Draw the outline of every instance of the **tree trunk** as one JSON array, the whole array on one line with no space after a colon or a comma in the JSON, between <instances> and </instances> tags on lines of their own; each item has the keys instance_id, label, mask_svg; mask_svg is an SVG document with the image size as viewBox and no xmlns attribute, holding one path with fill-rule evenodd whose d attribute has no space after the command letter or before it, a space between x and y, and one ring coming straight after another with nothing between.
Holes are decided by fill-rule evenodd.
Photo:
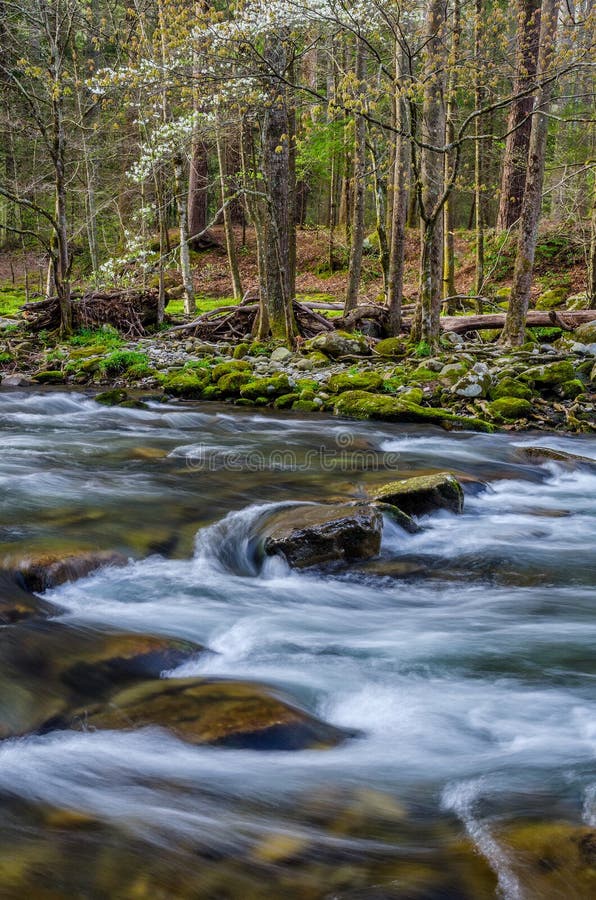
<instances>
[{"instance_id":1,"label":"tree trunk","mask_svg":"<svg viewBox=\"0 0 596 900\"><path fill-rule=\"evenodd\" d=\"M461 34L461 5L460 0L454 0L453 24L449 63L449 71L447 85L446 125L445 139L448 144L453 142L455 135L454 117L456 108L458 83L457 72L457 66L459 59L459 49ZM443 212L444 222L443 277L443 297L448 298L456 295L455 284L454 204L455 198L452 191L445 201ZM448 181L450 176L451 154L445 152L444 161L445 174L443 180Z\"/></svg>"},{"instance_id":2,"label":"tree trunk","mask_svg":"<svg viewBox=\"0 0 596 900\"><path fill-rule=\"evenodd\" d=\"M387 230L387 180L383 168L383 164L380 151L380 144L373 135L370 142L371 150L371 155L374 172L376 231L379 244L379 261L383 277L384 298L387 303L389 291L389 269L390 257Z\"/></svg>"},{"instance_id":3,"label":"tree trunk","mask_svg":"<svg viewBox=\"0 0 596 900\"><path fill-rule=\"evenodd\" d=\"M355 120L354 160L353 169L353 214L350 241L350 250L348 280L345 299L345 314L357 306L361 273L365 224L366 152L366 122L365 117L356 113ZM358 40L355 71L357 96L359 104L365 104L365 89L366 57L364 41Z\"/></svg>"},{"instance_id":4,"label":"tree trunk","mask_svg":"<svg viewBox=\"0 0 596 900\"><path fill-rule=\"evenodd\" d=\"M591 221L591 235L588 262L588 268L587 291L591 306L596 305L596 184L593 190L593 201Z\"/></svg>"},{"instance_id":5,"label":"tree trunk","mask_svg":"<svg viewBox=\"0 0 596 900\"><path fill-rule=\"evenodd\" d=\"M268 95L263 124L263 166L267 196L267 210L264 239L265 273L269 322L272 337L287 344L292 344L295 331L292 304L294 293L292 266L293 251L290 245L295 238L295 230L291 228L290 189L291 178L290 163L290 127L287 90L280 77L285 75L288 62L284 35L279 34L267 39L264 54L265 59L272 73L268 78L267 91Z\"/></svg>"},{"instance_id":6,"label":"tree trunk","mask_svg":"<svg viewBox=\"0 0 596 900\"><path fill-rule=\"evenodd\" d=\"M444 154L427 146L421 149L418 185L418 197L421 215L422 240L420 290L415 325L412 335L414 341L424 341L433 346L438 342L441 301L443 238L442 203L444 199ZM424 144L439 147L444 146L445 126L445 31L447 4L444 0L429 0L427 23L427 39L425 53L425 84L423 101L421 134Z\"/></svg>"},{"instance_id":7,"label":"tree trunk","mask_svg":"<svg viewBox=\"0 0 596 900\"><path fill-rule=\"evenodd\" d=\"M238 300L242 299L243 293L238 261L237 250L228 195L227 189L226 166L226 156L222 138L218 124L216 124L216 139L221 199L229 268L233 291L233 296Z\"/></svg>"},{"instance_id":8,"label":"tree trunk","mask_svg":"<svg viewBox=\"0 0 596 900\"><path fill-rule=\"evenodd\" d=\"M397 335L401 327L401 312L403 296L403 285L406 233L406 222L408 211L410 160L410 141L407 135L408 125L406 101L402 93L406 66L405 52L403 47L396 43L395 74L396 85L395 110L397 131L394 160L392 213L390 247L388 297L388 326L390 335Z\"/></svg>"},{"instance_id":9,"label":"tree trunk","mask_svg":"<svg viewBox=\"0 0 596 900\"><path fill-rule=\"evenodd\" d=\"M483 169L482 117L477 116L474 125L475 133L474 156L474 197L475 219L475 293L478 298L482 296L484 285L484 196L483 184L485 177ZM482 0L476 0L475 5L474 36L474 53L477 60L481 59L481 46ZM483 98L483 79L481 70L478 63L475 70L474 83L475 104L477 109L481 109ZM482 313L482 299L478 299L476 303L478 315Z\"/></svg>"},{"instance_id":10,"label":"tree trunk","mask_svg":"<svg viewBox=\"0 0 596 900\"><path fill-rule=\"evenodd\" d=\"M536 96L530 138L528 169L520 219L520 228L514 270L513 283L505 327L501 339L504 344L519 345L523 343L525 334L525 321L529 303L541 208L544 177L548 126L548 109L554 86L553 81L547 81L538 91ZM560 0L543 0L538 69L542 79L548 76L554 54Z\"/></svg>"},{"instance_id":11,"label":"tree trunk","mask_svg":"<svg viewBox=\"0 0 596 900\"><path fill-rule=\"evenodd\" d=\"M497 219L497 230L505 230L511 227L520 217L526 180L532 120L531 116L534 99L531 94L515 101L511 106L508 121L508 129L502 171L499 207ZM541 0L516 0L517 12L517 23L516 72L514 82L514 90L516 94L529 88L536 74L540 32L540 15Z\"/></svg>"},{"instance_id":12,"label":"tree trunk","mask_svg":"<svg viewBox=\"0 0 596 900\"><path fill-rule=\"evenodd\" d=\"M180 254L180 268L184 290L184 307L186 316L193 316L196 312L196 307L192 274L190 263L187 220L187 198L183 189L183 165L182 156L177 156L174 161L174 168L176 195L179 224Z\"/></svg>"}]
</instances>

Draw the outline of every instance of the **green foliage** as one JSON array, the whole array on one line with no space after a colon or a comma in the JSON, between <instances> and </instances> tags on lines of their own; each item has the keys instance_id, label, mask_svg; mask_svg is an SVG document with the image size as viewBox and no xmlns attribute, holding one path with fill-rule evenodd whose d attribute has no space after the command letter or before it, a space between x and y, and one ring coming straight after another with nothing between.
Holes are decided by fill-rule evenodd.
<instances>
[{"instance_id":1,"label":"green foliage","mask_svg":"<svg viewBox=\"0 0 596 900\"><path fill-rule=\"evenodd\" d=\"M333 120L328 122L318 121L306 128L302 137L297 140L296 169L298 180L311 180L315 178L323 180L327 177L330 170L332 157L341 158L345 137L345 126L341 120Z\"/></svg>"},{"instance_id":2,"label":"green foliage","mask_svg":"<svg viewBox=\"0 0 596 900\"><path fill-rule=\"evenodd\" d=\"M120 350L115 350L101 361L100 367L101 371L107 375L114 375L128 373L136 375L145 374L150 371L147 355L138 351Z\"/></svg>"},{"instance_id":3,"label":"green foliage","mask_svg":"<svg viewBox=\"0 0 596 900\"><path fill-rule=\"evenodd\" d=\"M431 356L431 348L427 341L423 340L418 343L414 349L414 355L419 358L425 358Z\"/></svg>"},{"instance_id":4,"label":"green foliage","mask_svg":"<svg viewBox=\"0 0 596 900\"><path fill-rule=\"evenodd\" d=\"M103 352L117 349L123 346L124 342L119 332L111 326L106 325L99 329L81 328L70 338L69 342L72 346L79 347L83 347Z\"/></svg>"},{"instance_id":5,"label":"green foliage","mask_svg":"<svg viewBox=\"0 0 596 900\"><path fill-rule=\"evenodd\" d=\"M197 295L195 299L197 315L217 309L226 306L237 305L239 301L232 297L209 297L201 295ZM184 299L172 299L166 306L166 312L170 315L184 315Z\"/></svg>"}]
</instances>

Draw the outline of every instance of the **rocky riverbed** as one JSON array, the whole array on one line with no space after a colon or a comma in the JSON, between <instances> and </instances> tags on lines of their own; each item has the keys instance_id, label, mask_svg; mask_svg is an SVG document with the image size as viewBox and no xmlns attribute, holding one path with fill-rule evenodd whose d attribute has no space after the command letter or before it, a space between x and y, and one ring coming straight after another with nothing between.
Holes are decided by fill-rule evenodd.
<instances>
[{"instance_id":1,"label":"rocky riverbed","mask_svg":"<svg viewBox=\"0 0 596 900\"><path fill-rule=\"evenodd\" d=\"M596 323L589 323L565 333L559 328L536 329L522 348L505 351L492 341L467 341L458 334L444 334L439 351L431 355L427 347L412 348L400 337L374 341L357 334L331 332L302 343L297 351L258 342L241 341L235 345L213 344L166 334L110 347L111 332L97 332L85 342L59 344L40 352L35 344L18 336L4 338L0 356L4 387L32 384L67 384L92 388L102 403L117 405L139 404L144 396L221 401L246 407L265 407L311 414L322 410L346 417L402 422L429 422L445 427L487 431L498 429L548 429L575 432L592 432L596 416Z\"/></svg>"}]
</instances>

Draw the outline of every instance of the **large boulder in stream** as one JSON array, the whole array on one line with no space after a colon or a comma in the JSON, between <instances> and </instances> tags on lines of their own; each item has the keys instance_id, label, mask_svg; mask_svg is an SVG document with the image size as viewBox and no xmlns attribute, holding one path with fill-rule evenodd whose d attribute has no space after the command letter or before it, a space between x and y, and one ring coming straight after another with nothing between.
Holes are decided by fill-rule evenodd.
<instances>
[{"instance_id":1,"label":"large boulder in stream","mask_svg":"<svg viewBox=\"0 0 596 900\"><path fill-rule=\"evenodd\" d=\"M300 568L332 562L366 559L377 555L380 550L383 521L381 512L370 503L324 505L320 504L304 505L282 510L267 521L266 532L262 546L265 555L282 555L291 566Z\"/></svg>"},{"instance_id":2,"label":"large boulder in stream","mask_svg":"<svg viewBox=\"0 0 596 900\"><path fill-rule=\"evenodd\" d=\"M461 513L463 509L464 496L462 487L454 476L450 473L437 473L437 474L417 476L392 482L377 489L373 495L375 500L395 506L408 515L423 515L439 509L445 509L457 513Z\"/></svg>"},{"instance_id":3,"label":"large boulder in stream","mask_svg":"<svg viewBox=\"0 0 596 900\"><path fill-rule=\"evenodd\" d=\"M69 722L76 709L86 702L96 702L132 684L159 677L163 671L175 668L201 650L202 646L186 641L165 637L113 631L99 631L92 627L77 627L54 621L31 621L0 631L0 738L19 736L35 731L47 731Z\"/></svg>"},{"instance_id":4,"label":"large boulder in stream","mask_svg":"<svg viewBox=\"0 0 596 900\"><path fill-rule=\"evenodd\" d=\"M76 728L84 718L85 727L104 729L125 729L157 725L167 728L183 740L193 744L211 745L258 750L285 750L318 749L333 747L356 734L332 726L314 717L263 685L250 683L199 678L176 678L148 681L115 694L106 705L82 710L72 721Z\"/></svg>"}]
</instances>

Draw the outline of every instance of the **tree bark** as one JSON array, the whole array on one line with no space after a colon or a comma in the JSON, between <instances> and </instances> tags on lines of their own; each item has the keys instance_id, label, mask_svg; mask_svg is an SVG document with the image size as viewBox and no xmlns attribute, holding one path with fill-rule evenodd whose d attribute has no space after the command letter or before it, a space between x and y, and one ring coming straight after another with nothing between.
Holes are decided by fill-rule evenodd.
<instances>
[{"instance_id":1,"label":"tree bark","mask_svg":"<svg viewBox=\"0 0 596 900\"><path fill-rule=\"evenodd\" d=\"M350 250L348 280L345 299L345 312L347 313L357 305L361 273L365 224L366 154L366 121L363 115L359 115L357 110L355 117L355 130L353 176L353 214L350 241ZM366 55L364 41L358 40L355 71L357 98L357 105L363 107L365 100Z\"/></svg>"},{"instance_id":2,"label":"tree bark","mask_svg":"<svg viewBox=\"0 0 596 900\"><path fill-rule=\"evenodd\" d=\"M408 211L410 165L410 143L407 134L408 128L407 107L403 92L405 87L406 61L404 48L396 42L395 59L395 106L397 132L394 160L392 217L391 222L388 296L387 301L389 310L388 327L391 335L396 335L400 332L403 295L403 286L406 234L406 222Z\"/></svg>"},{"instance_id":3,"label":"tree bark","mask_svg":"<svg viewBox=\"0 0 596 900\"><path fill-rule=\"evenodd\" d=\"M292 275L293 250L291 244L295 239L295 230L291 225L290 174L290 125L288 107L287 89L280 76L285 75L288 64L287 49L283 33L267 38L264 56L272 74L267 79L267 97L263 127L263 166L267 196L267 213L265 222L264 247L265 276L269 324L272 337L287 344L292 344L295 331L292 304L295 290Z\"/></svg>"},{"instance_id":4,"label":"tree bark","mask_svg":"<svg viewBox=\"0 0 596 900\"><path fill-rule=\"evenodd\" d=\"M549 80L541 86L536 95L530 139L527 179L523 198L512 288L506 322L501 339L504 344L519 345L523 343L525 332L525 321L529 303L542 200L544 178L548 124L548 110L554 87L553 81ZM543 0L538 71L543 80L548 76L554 57L559 9L559 0Z\"/></svg>"},{"instance_id":5,"label":"tree bark","mask_svg":"<svg viewBox=\"0 0 596 900\"><path fill-rule=\"evenodd\" d=\"M508 129L502 171L499 206L497 221L497 230L508 230L520 217L525 186L532 124L533 95L517 99L511 106L508 121ZM514 82L514 92L519 93L530 87L535 77L539 50L541 0L516 0L517 13L516 64L516 72Z\"/></svg>"},{"instance_id":6,"label":"tree bark","mask_svg":"<svg viewBox=\"0 0 596 900\"><path fill-rule=\"evenodd\" d=\"M186 316L193 316L196 312L196 307L192 274L190 263L187 218L187 197L183 189L183 162L181 156L177 156L174 161L175 186L179 225L180 255L180 269L184 290L184 307Z\"/></svg>"},{"instance_id":7,"label":"tree bark","mask_svg":"<svg viewBox=\"0 0 596 900\"><path fill-rule=\"evenodd\" d=\"M243 293L238 261L238 257L227 188L226 156L219 125L216 123L216 140L221 198L223 213L223 218L230 275L232 283L233 295L237 300L242 299Z\"/></svg>"},{"instance_id":8,"label":"tree bark","mask_svg":"<svg viewBox=\"0 0 596 900\"><path fill-rule=\"evenodd\" d=\"M455 135L455 126L454 119L457 101L459 49L461 34L461 5L460 0L454 0L453 23L447 84L446 121L445 139L448 144L453 142ZM447 298L455 295L455 245L454 238L455 216L454 206L455 198L452 191L445 201L443 212L444 222L443 279L443 297ZM451 154L445 153L444 161L445 171L444 179L446 183L450 176Z\"/></svg>"},{"instance_id":9,"label":"tree bark","mask_svg":"<svg viewBox=\"0 0 596 900\"><path fill-rule=\"evenodd\" d=\"M443 227L442 204L444 200L444 154L427 146L423 146L420 157L420 169L417 181L417 188L421 217L422 242L420 287L416 319L412 334L414 342L424 341L433 347L437 342L439 334L443 248ZM421 134L423 143L435 147L443 147L445 132L445 72L446 54L445 33L447 6L446 0L429 0L424 68L425 76Z\"/></svg>"}]
</instances>

